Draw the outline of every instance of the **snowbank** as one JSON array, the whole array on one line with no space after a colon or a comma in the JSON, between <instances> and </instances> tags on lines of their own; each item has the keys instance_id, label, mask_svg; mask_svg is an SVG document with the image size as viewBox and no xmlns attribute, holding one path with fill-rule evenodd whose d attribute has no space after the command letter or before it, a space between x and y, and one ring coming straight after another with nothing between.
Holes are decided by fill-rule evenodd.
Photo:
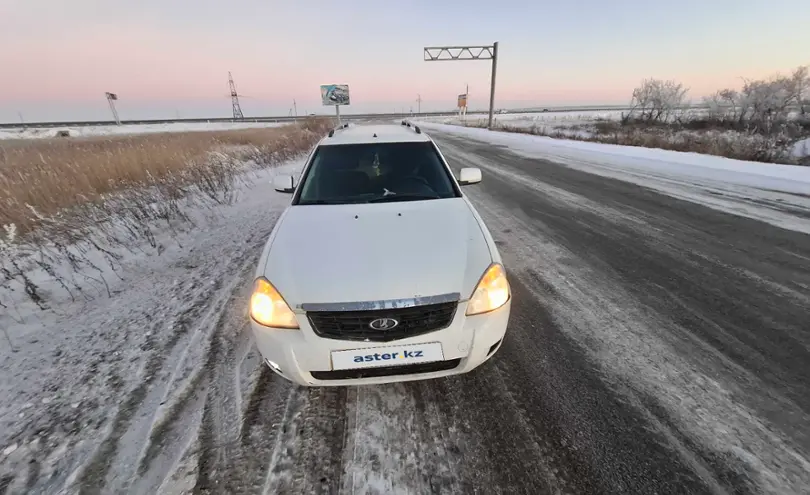
<instances>
[{"instance_id":1,"label":"snowbank","mask_svg":"<svg viewBox=\"0 0 810 495\"><path fill-rule=\"evenodd\" d=\"M810 138L808 138L797 142L793 145L792 152L792 156L799 158L806 157L810 156Z\"/></svg>"},{"instance_id":2,"label":"snowbank","mask_svg":"<svg viewBox=\"0 0 810 495\"><path fill-rule=\"evenodd\" d=\"M591 125L598 121L608 120L619 121L624 110L603 110L601 111L584 111L498 114L494 116L495 127L502 126L525 129L537 128L549 133L560 131L578 132L569 128ZM451 116L431 117L421 118L420 121L446 124L464 124L475 127L487 126L488 120L488 113L471 113L465 117Z\"/></svg>"},{"instance_id":3,"label":"snowbank","mask_svg":"<svg viewBox=\"0 0 810 495\"><path fill-rule=\"evenodd\" d=\"M174 132L212 131L276 127L286 125L291 122L233 122L189 123L177 122L162 124L126 124L119 126L112 125L94 126L83 126L43 128L32 127L0 129L0 139L32 139L57 137L60 131L68 131L71 137L83 137L117 135L140 134Z\"/></svg>"},{"instance_id":4,"label":"snowbank","mask_svg":"<svg viewBox=\"0 0 810 495\"><path fill-rule=\"evenodd\" d=\"M12 304L0 310L0 326L8 336L0 335L0 368L4 369L0 390L0 480L13 480L9 493L29 492L25 485L29 475L40 493L72 493L98 462L113 462L108 482L118 483L107 487L108 492L130 492L118 484L152 481L147 473L134 474L150 457L150 443L162 426L167 413L189 402L189 393L207 372L205 366L213 333L222 321L235 290L248 287L259 253L279 213L289 204L290 196L274 192L271 182L276 173L298 173L303 163L300 159L285 166L248 173L243 179L236 202L221 207L187 212L194 224L181 232L164 227L153 237L160 250L145 243L116 250L115 269L97 252L96 267L85 280L79 274L83 290L66 291L64 285L39 272L30 274L48 295L49 312L40 310L18 289ZM121 447L105 453L104 446L111 437L116 445L121 436ZM185 447L183 441L159 448L162 453ZM156 493L153 489L140 488L131 493ZM183 431L195 432L193 425L181 425ZM241 325L245 316L240 312L234 320Z\"/></svg>"}]
</instances>

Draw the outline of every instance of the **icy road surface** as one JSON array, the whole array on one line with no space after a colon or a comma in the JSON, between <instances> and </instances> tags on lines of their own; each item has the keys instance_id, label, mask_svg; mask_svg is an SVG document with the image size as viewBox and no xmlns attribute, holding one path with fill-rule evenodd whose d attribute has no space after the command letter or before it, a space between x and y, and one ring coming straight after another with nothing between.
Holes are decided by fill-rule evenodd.
<instances>
[{"instance_id":1,"label":"icy road surface","mask_svg":"<svg viewBox=\"0 0 810 495\"><path fill-rule=\"evenodd\" d=\"M742 214L736 215L626 181L515 152L504 146L438 131L433 134L453 167L480 166L485 182L465 189L497 240L510 274L514 296L511 324L504 345L494 359L469 375L425 382L354 388L297 389L262 366L250 339L245 307L255 262L274 221L290 197L273 193L264 180L240 201L161 256L134 259L121 270L125 281L112 286L115 294L80 306L64 302L55 313L13 324L20 352L0 354L3 373L0 431L0 493L279 493L416 494L435 493L528 494L559 493L807 493L810 481L810 235L803 233L810 222L800 209L780 210L780 218L802 228L790 231Z\"/></svg>"}]
</instances>

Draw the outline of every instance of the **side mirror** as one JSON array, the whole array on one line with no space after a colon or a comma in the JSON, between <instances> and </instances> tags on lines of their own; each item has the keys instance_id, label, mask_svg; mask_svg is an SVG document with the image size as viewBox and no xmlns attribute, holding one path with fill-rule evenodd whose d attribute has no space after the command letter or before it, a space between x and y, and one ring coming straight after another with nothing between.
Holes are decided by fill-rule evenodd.
<instances>
[{"instance_id":1,"label":"side mirror","mask_svg":"<svg viewBox=\"0 0 810 495\"><path fill-rule=\"evenodd\" d=\"M276 175L273 180L274 189L279 192L286 193L293 193L295 189L294 182L294 178L290 175Z\"/></svg>"},{"instance_id":2,"label":"side mirror","mask_svg":"<svg viewBox=\"0 0 810 495\"><path fill-rule=\"evenodd\" d=\"M479 183L482 181L482 174L480 168L462 168L460 172L458 183L463 186Z\"/></svg>"}]
</instances>

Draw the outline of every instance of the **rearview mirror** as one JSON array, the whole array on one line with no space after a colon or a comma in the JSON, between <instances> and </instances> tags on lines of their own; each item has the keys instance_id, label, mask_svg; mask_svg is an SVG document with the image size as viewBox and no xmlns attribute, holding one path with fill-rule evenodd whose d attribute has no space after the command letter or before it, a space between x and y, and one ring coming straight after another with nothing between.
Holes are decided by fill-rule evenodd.
<instances>
[{"instance_id":1,"label":"rearview mirror","mask_svg":"<svg viewBox=\"0 0 810 495\"><path fill-rule=\"evenodd\" d=\"M459 184L463 186L465 185L469 185L478 183L482 181L482 174L480 168L462 168L459 175Z\"/></svg>"},{"instance_id":2,"label":"rearview mirror","mask_svg":"<svg viewBox=\"0 0 810 495\"><path fill-rule=\"evenodd\" d=\"M274 189L279 192L286 193L293 193L295 189L294 182L294 178L290 175L276 175L273 180Z\"/></svg>"}]
</instances>

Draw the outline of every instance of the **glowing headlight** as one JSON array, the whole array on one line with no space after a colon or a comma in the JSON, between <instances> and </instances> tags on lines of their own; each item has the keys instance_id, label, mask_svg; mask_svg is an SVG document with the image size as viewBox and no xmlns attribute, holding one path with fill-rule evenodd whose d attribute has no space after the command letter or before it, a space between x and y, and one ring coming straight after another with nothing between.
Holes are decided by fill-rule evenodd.
<instances>
[{"instance_id":1,"label":"glowing headlight","mask_svg":"<svg viewBox=\"0 0 810 495\"><path fill-rule=\"evenodd\" d=\"M467 316L489 312L497 309L503 306L510 299L510 290L504 269L500 264L494 263L488 267L478 284L469 301L466 313Z\"/></svg>"},{"instance_id":2,"label":"glowing headlight","mask_svg":"<svg viewBox=\"0 0 810 495\"><path fill-rule=\"evenodd\" d=\"M269 281L263 278L259 278L255 281L253 291L250 302L250 315L259 324L269 327L295 329L299 328L295 315L279 293Z\"/></svg>"}]
</instances>

